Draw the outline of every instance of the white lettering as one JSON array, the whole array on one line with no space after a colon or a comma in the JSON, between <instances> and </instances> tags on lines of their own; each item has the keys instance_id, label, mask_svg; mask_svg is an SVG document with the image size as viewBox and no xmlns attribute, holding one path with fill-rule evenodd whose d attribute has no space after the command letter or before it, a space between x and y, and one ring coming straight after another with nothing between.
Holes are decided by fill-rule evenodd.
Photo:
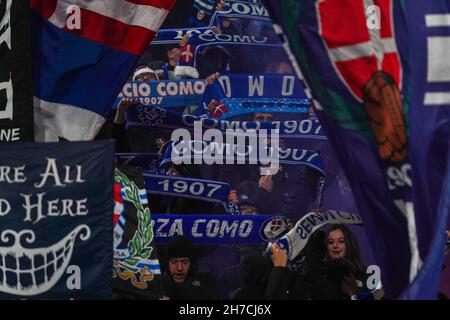
<instances>
[{"instance_id":1,"label":"white lettering","mask_svg":"<svg viewBox=\"0 0 450 320\"><path fill-rule=\"evenodd\" d=\"M138 88L139 94L142 97L148 97L151 93L151 88L149 84L144 82L140 84Z\"/></svg>"},{"instance_id":2,"label":"white lettering","mask_svg":"<svg viewBox=\"0 0 450 320\"><path fill-rule=\"evenodd\" d=\"M0 106L0 109L4 109L0 112L0 119L8 119L12 120L13 118L13 91L12 78L10 73L10 77L9 81L0 83L0 92L5 89L6 93L6 98L7 98L6 102L6 106Z\"/></svg>"},{"instance_id":3,"label":"white lettering","mask_svg":"<svg viewBox=\"0 0 450 320\"><path fill-rule=\"evenodd\" d=\"M212 238L216 237L220 229L220 221L216 219L209 220L206 226L206 236Z\"/></svg>"},{"instance_id":4,"label":"white lettering","mask_svg":"<svg viewBox=\"0 0 450 320\"><path fill-rule=\"evenodd\" d=\"M202 81L196 81L194 84L194 90L195 94L203 94L205 91L206 87L206 83Z\"/></svg>"},{"instance_id":5,"label":"white lettering","mask_svg":"<svg viewBox=\"0 0 450 320\"><path fill-rule=\"evenodd\" d=\"M157 230L156 229L155 235L159 237L167 237L167 233L166 232L162 232L162 229L169 223L170 219L164 218L160 218L159 220L158 218L158 223L161 223Z\"/></svg>"},{"instance_id":6,"label":"white lettering","mask_svg":"<svg viewBox=\"0 0 450 320\"><path fill-rule=\"evenodd\" d=\"M258 94L258 96L262 96L264 93L264 76L260 76L257 78L252 77L254 76L250 76L248 77L249 85L249 91L248 95L251 97L253 97L255 93L256 90ZM258 79L259 77L259 81Z\"/></svg>"},{"instance_id":7,"label":"white lettering","mask_svg":"<svg viewBox=\"0 0 450 320\"><path fill-rule=\"evenodd\" d=\"M227 98L231 97L231 85L230 78L227 76L220 76L218 80L222 87Z\"/></svg>"},{"instance_id":8,"label":"white lettering","mask_svg":"<svg viewBox=\"0 0 450 320\"><path fill-rule=\"evenodd\" d=\"M238 234L240 237L245 238L249 236L253 228L253 221L251 220L244 220L239 227Z\"/></svg>"},{"instance_id":9,"label":"white lettering","mask_svg":"<svg viewBox=\"0 0 450 320\"><path fill-rule=\"evenodd\" d=\"M237 232L238 226L239 225L237 221L233 221L230 226L229 224L228 226L228 221L224 220L222 223L219 234L219 237L222 238L229 233L231 238L234 238Z\"/></svg>"},{"instance_id":10,"label":"white lettering","mask_svg":"<svg viewBox=\"0 0 450 320\"><path fill-rule=\"evenodd\" d=\"M165 88L166 84L163 82L162 82L158 84L157 89L158 95L163 96L163 97L167 95L166 90L165 92Z\"/></svg>"},{"instance_id":11,"label":"white lettering","mask_svg":"<svg viewBox=\"0 0 450 320\"><path fill-rule=\"evenodd\" d=\"M176 235L183 235L182 220L183 219L175 219L169 231L169 237L172 237Z\"/></svg>"},{"instance_id":12,"label":"white lettering","mask_svg":"<svg viewBox=\"0 0 450 320\"><path fill-rule=\"evenodd\" d=\"M192 229L192 233L193 237L200 238L204 235L203 234L198 232L198 227L200 223L204 223L207 221L204 219L196 219L194 223Z\"/></svg>"},{"instance_id":13,"label":"white lettering","mask_svg":"<svg viewBox=\"0 0 450 320\"><path fill-rule=\"evenodd\" d=\"M47 166L45 172L45 173L39 175L43 178L42 179L40 183L36 183L33 185L37 188L42 188L46 182L49 177L53 177L55 184L55 186L59 186L61 187L65 186L65 185L61 183L58 172L56 164L56 159L48 158L47 159Z\"/></svg>"},{"instance_id":14,"label":"white lettering","mask_svg":"<svg viewBox=\"0 0 450 320\"><path fill-rule=\"evenodd\" d=\"M23 171L25 168L25 166L17 167L0 166L0 182L15 183L24 183L26 180L26 178ZM10 172L13 171L13 178L10 177Z\"/></svg>"},{"instance_id":15,"label":"white lettering","mask_svg":"<svg viewBox=\"0 0 450 320\"><path fill-rule=\"evenodd\" d=\"M11 129L0 129L0 141L11 142L20 140L20 128L15 128Z\"/></svg>"},{"instance_id":16,"label":"white lettering","mask_svg":"<svg viewBox=\"0 0 450 320\"><path fill-rule=\"evenodd\" d=\"M56 199L48 200L44 201L43 198L46 193L40 193L36 195L37 201L32 204L32 194L20 194L24 199L24 204L22 205L26 211L26 216L24 220L25 221L33 222L35 224L41 220L47 217L54 217L63 216L68 214L72 217L81 216L88 214L88 209L86 208L87 202L87 198L82 199L78 200L66 199ZM36 211L36 215L34 221L32 217L34 208ZM61 205L62 203L62 212L59 210ZM72 210L72 207L75 207L75 210ZM44 205L46 206L44 209Z\"/></svg>"},{"instance_id":17,"label":"white lettering","mask_svg":"<svg viewBox=\"0 0 450 320\"><path fill-rule=\"evenodd\" d=\"M11 207L8 201L4 199L0 199L0 216L4 216L8 214L10 212L11 208Z\"/></svg>"},{"instance_id":18,"label":"white lettering","mask_svg":"<svg viewBox=\"0 0 450 320\"><path fill-rule=\"evenodd\" d=\"M283 76L282 89L282 95L285 96L290 96L293 94L295 81L295 77L293 76ZM289 81L289 85L288 83Z\"/></svg>"},{"instance_id":19,"label":"white lettering","mask_svg":"<svg viewBox=\"0 0 450 320\"><path fill-rule=\"evenodd\" d=\"M38 193L37 196L38 200L36 204L31 205L31 194L20 194L21 196L25 198L25 204L22 206L25 208L26 212L26 218L23 220L32 222L31 213L33 212L31 212L33 208L36 208L37 212L37 216L35 221L34 224L46 217L42 214L42 199L45 194L46 193Z\"/></svg>"}]
</instances>

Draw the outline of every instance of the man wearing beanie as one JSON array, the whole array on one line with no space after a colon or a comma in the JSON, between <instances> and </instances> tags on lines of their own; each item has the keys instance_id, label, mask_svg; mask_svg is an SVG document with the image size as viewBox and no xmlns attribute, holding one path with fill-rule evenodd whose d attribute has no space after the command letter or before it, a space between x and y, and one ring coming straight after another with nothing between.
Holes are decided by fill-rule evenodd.
<instances>
[{"instance_id":1,"label":"man wearing beanie","mask_svg":"<svg viewBox=\"0 0 450 320\"><path fill-rule=\"evenodd\" d=\"M194 255L194 248L192 242L188 239L182 236L176 236L169 244L167 248L166 255L168 266L167 272L163 276L165 295L172 300L210 300L216 298L212 277L208 272L197 272L193 270Z\"/></svg>"}]
</instances>

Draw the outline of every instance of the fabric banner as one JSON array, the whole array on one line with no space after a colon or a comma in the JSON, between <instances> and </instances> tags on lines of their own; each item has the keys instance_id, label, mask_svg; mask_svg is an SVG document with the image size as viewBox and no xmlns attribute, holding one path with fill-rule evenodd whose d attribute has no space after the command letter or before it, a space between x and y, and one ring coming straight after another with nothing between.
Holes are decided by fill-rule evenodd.
<instances>
[{"instance_id":1,"label":"fabric banner","mask_svg":"<svg viewBox=\"0 0 450 320\"><path fill-rule=\"evenodd\" d=\"M206 118L198 116L186 114L161 108L139 105L135 107L131 107L126 109L127 128L136 127L151 128L160 130L161 128L170 129L185 128L189 130L194 130L194 121L201 121L202 129L217 129L224 132L228 129L243 129L241 130L253 129L257 130L262 129L266 129L269 134L271 130L275 129L279 130L279 138L297 138L327 140L318 119L314 117L309 119L266 122L245 121L223 120L219 120L212 118Z\"/></svg>"},{"instance_id":2,"label":"fabric banner","mask_svg":"<svg viewBox=\"0 0 450 320\"><path fill-rule=\"evenodd\" d=\"M29 7L28 1L21 1L5 0L0 2L0 142L34 141L34 127L32 99L30 38Z\"/></svg>"},{"instance_id":3,"label":"fabric banner","mask_svg":"<svg viewBox=\"0 0 450 320\"><path fill-rule=\"evenodd\" d=\"M141 168L141 169L146 171L146 172L158 174L159 170L159 166L161 155L154 153L116 153L115 156L119 164L128 166Z\"/></svg>"},{"instance_id":4,"label":"fabric banner","mask_svg":"<svg viewBox=\"0 0 450 320\"><path fill-rule=\"evenodd\" d=\"M114 254L113 287L115 291L122 292L132 296L136 299L156 299L162 296L161 270L155 245L154 238L152 217L148 206L148 202L141 170L120 165L115 171L115 197L114 222Z\"/></svg>"},{"instance_id":5,"label":"fabric banner","mask_svg":"<svg viewBox=\"0 0 450 320\"><path fill-rule=\"evenodd\" d=\"M112 141L37 144L27 143L1 146L0 153L2 161L0 168L0 223L2 227L0 234L0 273L2 277L0 284L0 299L111 299L112 226L111 221L111 214L113 210L113 153L114 145Z\"/></svg>"},{"instance_id":6,"label":"fabric banner","mask_svg":"<svg viewBox=\"0 0 450 320\"><path fill-rule=\"evenodd\" d=\"M361 217L357 214L350 213L343 211L328 210L321 212L320 211L314 212L310 212L303 217L295 224L294 228L285 235L276 241L281 247L287 251L289 261L291 261L297 258L297 257L305 247L311 235L317 230L327 224L362 224ZM271 250L271 244L268 245L268 250Z\"/></svg>"},{"instance_id":7,"label":"fabric banner","mask_svg":"<svg viewBox=\"0 0 450 320\"><path fill-rule=\"evenodd\" d=\"M205 201L218 203L224 206L227 211L229 210L228 197L230 191L230 187L228 183L191 178L163 175L159 175L144 173L145 187L148 193L153 194L164 195L195 199Z\"/></svg>"},{"instance_id":8,"label":"fabric banner","mask_svg":"<svg viewBox=\"0 0 450 320\"><path fill-rule=\"evenodd\" d=\"M399 32L397 14L402 1L378 1L380 18L384 26L380 28L373 27L373 21L369 23L366 16L367 2L362 0L354 1L328 1L303 0L280 1L266 0L266 6L276 22L275 28L290 41L283 46L294 62L299 78L304 78L306 92L313 100L320 121L348 179L378 264L382 271L382 278L387 298L397 298L416 276L422 265L422 259L418 248L417 226L412 199L412 187L415 183L411 168L409 144L423 147L408 136L410 121L408 113L411 106L408 97L410 80L399 54L408 45L408 40ZM424 46L413 48L413 52L423 51ZM400 91L404 98L402 102Z\"/></svg>"},{"instance_id":9,"label":"fabric banner","mask_svg":"<svg viewBox=\"0 0 450 320\"><path fill-rule=\"evenodd\" d=\"M154 37L176 0L159 1L155 0L140 2L126 0L105 2L78 0L69 1L62 0L48 1L30 0L31 5L33 69L33 85L36 132L36 140L41 141L57 141L61 138L68 140L91 140L97 135L121 88L138 61L141 54ZM69 10L68 3L78 9Z\"/></svg>"},{"instance_id":10,"label":"fabric banner","mask_svg":"<svg viewBox=\"0 0 450 320\"><path fill-rule=\"evenodd\" d=\"M174 237L178 235L182 235L190 239L195 245L222 245L253 244L264 243L265 239L260 236L260 230L265 224L263 223L271 220L272 216L256 215L172 215L162 214L153 216L155 223L154 227L156 240L157 244L164 244L169 242Z\"/></svg>"},{"instance_id":11,"label":"fabric banner","mask_svg":"<svg viewBox=\"0 0 450 320\"><path fill-rule=\"evenodd\" d=\"M182 141L175 141L171 143L165 152L159 166L163 166L174 163L198 164L205 163L215 163L220 162L223 164L241 163L252 164L256 164L262 157L274 159L277 152L279 156L278 161L280 164L299 165L305 165L319 171L322 175L326 175L322 159L317 151L287 148L284 149L263 147L257 148L252 146L221 143L209 142L197 140L197 141L192 140L188 142Z\"/></svg>"},{"instance_id":12,"label":"fabric banner","mask_svg":"<svg viewBox=\"0 0 450 320\"><path fill-rule=\"evenodd\" d=\"M416 223L418 248L423 265L415 280L402 294L402 299L436 299L444 256L445 232L449 217L449 165L450 117L449 113L450 99L450 64L448 58L450 54L450 42L448 18L450 14L450 1L446 0L436 1L405 1L393 4L396 22L396 36L403 64L405 81L409 87L403 92L409 105L408 119L409 127L409 140L408 149L411 162L412 198Z\"/></svg>"}]
</instances>

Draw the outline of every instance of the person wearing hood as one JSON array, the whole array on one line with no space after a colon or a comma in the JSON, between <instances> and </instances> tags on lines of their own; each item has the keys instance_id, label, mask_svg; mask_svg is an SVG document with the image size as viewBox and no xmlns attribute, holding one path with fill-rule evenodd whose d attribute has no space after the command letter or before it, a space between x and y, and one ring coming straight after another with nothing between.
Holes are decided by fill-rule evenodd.
<instances>
[{"instance_id":1,"label":"person wearing hood","mask_svg":"<svg viewBox=\"0 0 450 320\"><path fill-rule=\"evenodd\" d=\"M165 296L173 300L211 300L216 298L216 294L211 273L205 272L199 272L195 271L193 266L194 262L194 246L190 240L182 236L177 236L169 243L166 250L167 270L163 275L163 280Z\"/></svg>"}]
</instances>

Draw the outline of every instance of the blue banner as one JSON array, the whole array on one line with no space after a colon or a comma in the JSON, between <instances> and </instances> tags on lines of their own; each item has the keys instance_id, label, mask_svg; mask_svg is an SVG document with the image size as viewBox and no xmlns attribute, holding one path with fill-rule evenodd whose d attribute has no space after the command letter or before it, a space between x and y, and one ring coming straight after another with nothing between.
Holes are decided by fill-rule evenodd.
<instances>
[{"instance_id":1,"label":"blue banner","mask_svg":"<svg viewBox=\"0 0 450 320\"><path fill-rule=\"evenodd\" d=\"M93 141L63 143L3 145L0 149L0 157L2 161L0 168L0 223L2 227L0 233L0 273L2 277L0 284L0 299L111 299L111 282L112 242L113 234L111 221L113 209L113 142Z\"/></svg>"},{"instance_id":2,"label":"blue banner","mask_svg":"<svg viewBox=\"0 0 450 320\"><path fill-rule=\"evenodd\" d=\"M155 237L157 244L166 244L174 237L178 235L182 235L190 239L194 244L203 245L222 245L253 244L264 243L265 239L260 236L260 229L264 226L264 222L270 221L273 217L261 215L177 215L155 214L151 216L155 223L154 226Z\"/></svg>"},{"instance_id":3,"label":"blue banner","mask_svg":"<svg viewBox=\"0 0 450 320\"><path fill-rule=\"evenodd\" d=\"M194 199L218 203L224 206L227 211L229 206L228 201L228 196L230 192L230 188L229 184L221 182L174 176L149 174L144 172L145 188L148 193L152 194L172 196Z\"/></svg>"},{"instance_id":4,"label":"blue banner","mask_svg":"<svg viewBox=\"0 0 450 320\"><path fill-rule=\"evenodd\" d=\"M246 121L221 120L186 114L171 110L155 107L135 106L126 109L127 128L136 127L151 128L159 130L162 128L169 129L185 128L189 130L194 130L194 121L201 121L202 127L204 129L214 128L224 132L228 129L240 129L244 130L253 129L257 131L260 129L265 129L269 132L274 129L278 129L280 138L303 138L325 140L327 139L317 118L313 118L300 120L293 120L266 122Z\"/></svg>"},{"instance_id":5,"label":"blue banner","mask_svg":"<svg viewBox=\"0 0 450 320\"><path fill-rule=\"evenodd\" d=\"M412 195L420 261L423 265L414 281L402 294L403 299L436 299L439 286L445 241L445 234L449 213L449 163L450 117L449 113L450 69L449 59L450 49L448 45L450 38L448 18L450 13L450 0L437 0L435 1L406 1L395 6L397 26L396 33L403 64L405 80L409 87L403 92L409 105L409 142L408 146L411 163Z\"/></svg>"}]
</instances>

